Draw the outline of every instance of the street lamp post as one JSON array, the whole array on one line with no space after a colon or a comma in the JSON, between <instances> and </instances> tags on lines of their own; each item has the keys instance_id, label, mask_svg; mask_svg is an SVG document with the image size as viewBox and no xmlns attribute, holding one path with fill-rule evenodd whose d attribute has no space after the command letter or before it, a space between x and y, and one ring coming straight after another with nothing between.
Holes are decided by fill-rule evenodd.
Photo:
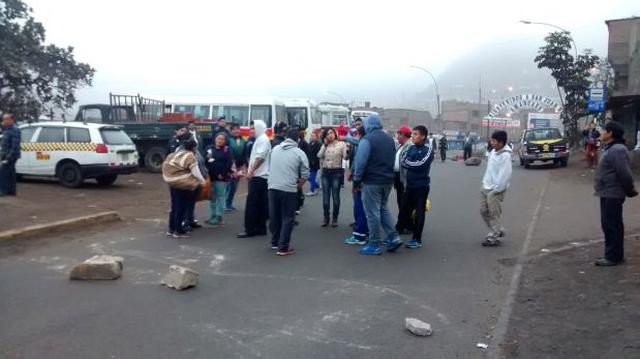
<instances>
[{"instance_id":1,"label":"street lamp post","mask_svg":"<svg viewBox=\"0 0 640 359\"><path fill-rule=\"evenodd\" d=\"M521 23L529 25L541 25L553 27L569 34L569 36L573 44L575 55L575 60L577 60L578 56L578 49L576 44L572 36L571 37L571 32L559 26L553 24L541 22L536 22L525 20L520 20Z\"/></svg>"},{"instance_id":2,"label":"street lamp post","mask_svg":"<svg viewBox=\"0 0 640 359\"><path fill-rule=\"evenodd\" d=\"M437 109L437 118L440 119L441 115L440 99L440 95L438 85L436 80L432 73L426 69L422 67L412 65L411 68L413 68L421 70L427 73L432 79L434 83L436 91Z\"/></svg>"}]
</instances>

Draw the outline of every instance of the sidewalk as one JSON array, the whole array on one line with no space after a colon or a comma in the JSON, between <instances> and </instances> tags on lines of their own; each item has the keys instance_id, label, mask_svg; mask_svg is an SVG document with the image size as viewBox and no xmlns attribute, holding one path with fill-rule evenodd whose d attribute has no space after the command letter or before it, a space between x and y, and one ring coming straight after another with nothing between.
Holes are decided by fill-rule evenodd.
<instances>
[{"instance_id":1,"label":"sidewalk","mask_svg":"<svg viewBox=\"0 0 640 359\"><path fill-rule=\"evenodd\" d=\"M528 258L525 264L502 351L503 358L640 358L640 311L638 307L640 300L640 199L627 199L624 206L626 265L610 268L595 267L593 261L603 255L604 246L600 223L598 198L593 196L593 172L585 168L585 162L575 155L571 160L568 168L554 169L538 169L551 171L549 186L545 195L539 221L534 234ZM635 186L640 187L637 177Z\"/></svg>"}]
</instances>

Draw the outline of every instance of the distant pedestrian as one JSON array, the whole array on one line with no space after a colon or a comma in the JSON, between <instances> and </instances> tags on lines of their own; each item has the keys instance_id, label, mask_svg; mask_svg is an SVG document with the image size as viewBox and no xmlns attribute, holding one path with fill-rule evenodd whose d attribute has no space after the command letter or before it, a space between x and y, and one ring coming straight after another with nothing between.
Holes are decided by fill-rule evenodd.
<instances>
[{"instance_id":1,"label":"distant pedestrian","mask_svg":"<svg viewBox=\"0 0 640 359\"><path fill-rule=\"evenodd\" d=\"M385 242L388 246L387 252L395 252L403 243L394 227L393 219L387 207L388 198L394 181L395 144L393 138L383 130L382 121L379 115L373 111L364 119L365 136L360 140L356 160L353 181L354 191L362 191L363 203L370 234L367 245L359 250L360 255L378 255L382 253L381 247L380 229L381 225L385 233Z\"/></svg>"},{"instance_id":2,"label":"distant pedestrian","mask_svg":"<svg viewBox=\"0 0 640 359\"><path fill-rule=\"evenodd\" d=\"M369 231L366 216L362 199L362 192L354 188L352 192L354 221L352 235L343 241L347 244L356 245L363 245L367 243L367 239L369 235ZM353 129L357 132L352 136L350 135L345 138L346 142L351 144L352 146L353 159L352 168L355 168L355 163L360 140L365 136L364 128L362 126ZM352 175L348 176L348 180L352 181L353 177Z\"/></svg>"},{"instance_id":3,"label":"distant pedestrian","mask_svg":"<svg viewBox=\"0 0 640 359\"><path fill-rule=\"evenodd\" d=\"M266 222L269 217L268 192L269 164L271 148L271 143L266 133L267 126L263 120L256 120L254 123L255 134L256 138L252 148L247 170L248 188L248 194L246 199L244 225L245 231L237 235L238 238L247 238L257 236L262 236L267 234Z\"/></svg>"},{"instance_id":4,"label":"distant pedestrian","mask_svg":"<svg viewBox=\"0 0 640 359\"><path fill-rule=\"evenodd\" d=\"M474 142L475 142L473 138L470 134L471 133L467 133L463 143L463 158L465 161L472 156Z\"/></svg>"},{"instance_id":5,"label":"distant pedestrian","mask_svg":"<svg viewBox=\"0 0 640 359\"><path fill-rule=\"evenodd\" d=\"M600 199L601 225L605 238L605 256L595 261L596 266L614 266L624 262L624 237L623 206L626 197L636 197L638 193L635 188L630 166L630 157L624 141L624 130L618 122L608 121L605 126L602 141L606 144L595 177L595 193Z\"/></svg>"},{"instance_id":6,"label":"distant pedestrian","mask_svg":"<svg viewBox=\"0 0 640 359\"><path fill-rule=\"evenodd\" d=\"M587 162L588 168L593 169L598 165L598 151L600 138L601 134L595 127L595 123L591 122L588 127L588 129L584 131L585 143L585 158Z\"/></svg>"},{"instance_id":7,"label":"distant pedestrian","mask_svg":"<svg viewBox=\"0 0 640 359\"><path fill-rule=\"evenodd\" d=\"M496 131L491 136L490 143L492 149L488 156L486 171L482 181L481 204L481 215L490 230L482 244L484 246L496 246L500 244L500 238L505 237L505 231L502 225L501 220L502 209L501 204L504 200L505 195L510 183L512 172L512 150L510 146L507 146L507 133L504 131Z\"/></svg>"},{"instance_id":8,"label":"distant pedestrian","mask_svg":"<svg viewBox=\"0 0 640 359\"><path fill-rule=\"evenodd\" d=\"M402 207L402 201L405 188L405 184L406 178L405 179L406 170L402 168L401 161L402 157L412 144L411 139L411 129L407 126L401 126L396 133L396 138L398 142L398 147L395 152L394 175L394 187L396 191L396 197L398 209L399 211Z\"/></svg>"},{"instance_id":9,"label":"distant pedestrian","mask_svg":"<svg viewBox=\"0 0 640 359\"><path fill-rule=\"evenodd\" d=\"M169 219L169 229L166 234L175 238L181 238L188 237L187 231L184 225L186 219L190 199L193 195L195 189L206 182L198 167L195 153L197 150L197 143L192 138L185 141L181 148L167 156L162 166L163 180L170 186L171 202L171 209Z\"/></svg>"},{"instance_id":10,"label":"distant pedestrian","mask_svg":"<svg viewBox=\"0 0 640 359\"><path fill-rule=\"evenodd\" d=\"M434 152L437 151L438 148L437 143L438 145L438 140L435 138L433 133L430 133L429 136L429 140L427 144Z\"/></svg>"},{"instance_id":11,"label":"distant pedestrian","mask_svg":"<svg viewBox=\"0 0 640 359\"><path fill-rule=\"evenodd\" d=\"M207 169L211 182L210 216L206 223L215 226L224 224L223 217L225 210L228 183L233 178L233 156L230 149L227 145L227 138L224 133L219 132L214 139L214 144L209 146L205 149Z\"/></svg>"},{"instance_id":12,"label":"distant pedestrian","mask_svg":"<svg viewBox=\"0 0 640 359\"><path fill-rule=\"evenodd\" d=\"M400 233L406 228L411 228L413 232L412 239L404 245L408 248L418 248L422 247L422 233L424 228L426 207L428 197L430 190L430 167L435 155L435 150L428 145L426 136L428 132L425 126L416 126L412 131L412 140L413 144L403 155L401 159L401 165L406 171L406 185L399 216L399 221L396 227ZM415 222L411 223L412 212L415 212Z\"/></svg>"},{"instance_id":13,"label":"distant pedestrian","mask_svg":"<svg viewBox=\"0 0 640 359\"><path fill-rule=\"evenodd\" d=\"M310 136L309 150L307 154L308 161L310 169L309 179L310 187L310 191L305 195L310 196L315 196L318 192L319 186L317 181L317 177L320 166L320 161L318 157L318 153L320 150L322 144L321 143L316 132L312 132Z\"/></svg>"},{"instance_id":14,"label":"distant pedestrian","mask_svg":"<svg viewBox=\"0 0 640 359\"><path fill-rule=\"evenodd\" d=\"M285 140L273 148L269 165L269 176L268 180L270 227L272 235L271 243L272 249L277 250L276 254L280 256L287 256L293 254L294 250L290 245L291 236L294 226L297 204L298 189L302 187L309 175L309 168L306 154L298 146L299 129L293 128L288 131Z\"/></svg>"},{"instance_id":15,"label":"distant pedestrian","mask_svg":"<svg viewBox=\"0 0 640 359\"><path fill-rule=\"evenodd\" d=\"M7 113L2 116L2 136L0 144L0 196L17 196L16 181L16 163L21 156L21 134L19 129L14 123L14 114Z\"/></svg>"},{"instance_id":16,"label":"distant pedestrian","mask_svg":"<svg viewBox=\"0 0 640 359\"><path fill-rule=\"evenodd\" d=\"M246 160L247 156L246 152L247 148L246 141L241 137L240 128L238 124L233 123L230 127L230 136L228 144L232 154L235 170L238 173L246 164ZM235 176L229 180L227 188L227 195L225 207L225 211L230 212L237 211L233 204L236 191L238 186L239 180L239 176Z\"/></svg>"},{"instance_id":17,"label":"distant pedestrian","mask_svg":"<svg viewBox=\"0 0 640 359\"><path fill-rule=\"evenodd\" d=\"M197 145L198 151L202 151L204 149L204 145L201 137L197 130L196 124L194 120L190 120L188 123L187 127L188 131L194 139L196 141Z\"/></svg>"},{"instance_id":18,"label":"distant pedestrian","mask_svg":"<svg viewBox=\"0 0 640 359\"><path fill-rule=\"evenodd\" d=\"M227 138L230 137L230 133L226 127L226 116L222 116L220 117L219 117L214 125L212 125L212 137L214 140L216 136L219 132L224 133Z\"/></svg>"},{"instance_id":19,"label":"distant pedestrian","mask_svg":"<svg viewBox=\"0 0 640 359\"><path fill-rule=\"evenodd\" d=\"M340 205L340 191L344 183L344 175L343 162L347 157L347 146L343 141L339 141L337 131L330 127L325 134L322 145L317 157L321 160L322 176L323 210L324 216L322 227L328 227L330 218L330 210L331 198L333 198L333 210L331 224L332 227L337 227Z\"/></svg>"},{"instance_id":20,"label":"distant pedestrian","mask_svg":"<svg viewBox=\"0 0 640 359\"><path fill-rule=\"evenodd\" d=\"M188 130L186 125L182 124L177 124L174 129L174 134L168 143L167 149L169 154L175 152L182 143L182 141L190 137Z\"/></svg>"},{"instance_id":21,"label":"distant pedestrian","mask_svg":"<svg viewBox=\"0 0 640 359\"><path fill-rule=\"evenodd\" d=\"M440 139L439 148L440 152L441 162L445 162L448 148L448 143L446 135L444 133Z\"/></svg>"}]
</instances>

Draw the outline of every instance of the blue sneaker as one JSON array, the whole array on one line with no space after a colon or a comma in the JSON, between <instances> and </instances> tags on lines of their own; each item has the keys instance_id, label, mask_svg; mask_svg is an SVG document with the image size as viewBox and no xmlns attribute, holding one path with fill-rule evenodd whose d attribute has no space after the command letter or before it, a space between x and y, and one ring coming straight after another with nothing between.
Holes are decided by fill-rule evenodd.
<instances>
[{"instance_id":1,"label":"blue sneaker","mask_svg":"<svg viewBox=\"0 0 640 359\"><path fill-rule=\"evenodd\" d=\"M388 239L388 245L387 252L394 252L403 245L403 241L398 237L392 239Z\"/></svg>"},{"instance_id":2,"label":"blue sneaker","mask_svg":"<svg viewBox=\"0 0 640 359\"><path fill-rule=\"evenodd\" d=\"M367 244L367 245L361 248L358 252L359 254L366 255L380 255L382 254L382 250L380 248L377 244Z\"/></svg>"},{"instance_id":3,"label":"blue sneaker","mask_svg":"<svg viewBox=\"0 0 640 359\"><path fill-rule=\"evenodd\" d=\"M406 248L412 249L416 249L422 247L422 242L415 239L412 239L408 241L407 242L405 245Z\"/></svg>"},{"instance_id":4,"label":"blue sneaker","mask_svg":"<svg viewBox=\"0 0 640 359\"><path fill-rule=\"evenodd\" d=\"M361 239L359 239L355 236L353 235L344 240L345 245L346 244L353 245L362 245L366 244L366 241Z\"/></svg>"}]
</instances>

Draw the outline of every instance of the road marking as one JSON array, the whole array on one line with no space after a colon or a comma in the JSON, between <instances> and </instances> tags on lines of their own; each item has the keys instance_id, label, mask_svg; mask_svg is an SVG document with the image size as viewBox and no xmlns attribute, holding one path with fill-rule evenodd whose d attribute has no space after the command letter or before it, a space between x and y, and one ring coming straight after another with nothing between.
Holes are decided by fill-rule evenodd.
<instances>
[{"instance_id":1,"label":"road marking","mask_svg":"<svg viewBox=\"0 0 640 359\"><path fill-rule=\"evenodd\" d=\"M504 341L510 318L517 293L524 265L527 259L527 255L534 231L538 221L543 200L548 188L551 176L547 176L545 183L540 193L531 222L529 224L523 245L515 265L506 298L499 315L496 325L494 329L493 340L494 345L491 346L487 357L492 358L499 358L500 350L500 346Z\"/></svg>"}]
</instances>

